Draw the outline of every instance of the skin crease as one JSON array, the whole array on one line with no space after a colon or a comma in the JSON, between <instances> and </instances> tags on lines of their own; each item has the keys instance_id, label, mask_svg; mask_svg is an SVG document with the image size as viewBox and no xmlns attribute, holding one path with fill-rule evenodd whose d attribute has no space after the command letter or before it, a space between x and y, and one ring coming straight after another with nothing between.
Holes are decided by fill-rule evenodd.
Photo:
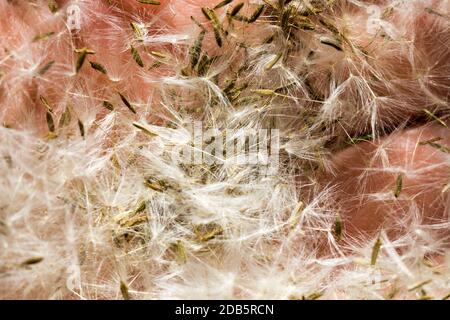
<instances>
[{"instance_id":1,"label":"skin crease","mask_svg":"<svg viewBox=\"0 0 450 320\"><path fill-rule=\"evenodd\" d=\"M344 220L346 236L350 237L373 236L381 227L389 229L393 236L401 234L402 226L391 225L392 217L402 217L402 221L407 221L412 213L411 203L408 199L414 198L420 218L427 223L445 222L448 217L448 197L440 191L447 182L450 171L445 156L439 151L429 146L419 146L418 142L439 136L444 139L439 143L450 145L450 131L437 125L428 126L396 132L373 143L364 142L331 156L331 161L334 166L334 174L328 175L326 185L336 185L335 197L339 206L335 209L341 212ZM91 1L83 3L90 15L80 32L77 47L87 47L96 50L95 61L102 61L110 72L110 80L125 88L122 93L140 97L143 102L147 97L155 95L157 100L156 86L146 85L142 79L134 80L133 85L129 85L131 75L141 72L139 67L130 60L128 49L121 47L128 34L112 29L111 20L124 31L128 28L130 17L147 21L151 17L158 15L152 26L153 30L168 29L175 34L191 27L190 15L197 16L199 21L206 21L199 11L202 6L214 6L218 0L162 0L160 6L144 6L132 0L112 1L110 3L114 3L126 13L111 12L106 1ZM13 124L25 123L26 128L26 121L41 121L46 118L38 96L43 95L47 97L56 105L64 104L66 97L60 94L62 87L75 87L76 78L67 81L54 74L50 80L57 85L51 89L36 87L31 79L25 80L28 91L23 97L23 106L34 101L33 116L29 115L30 108L17 107L17 110L9 110L2 115L2 121ZM412 104L405 108L399 107L394 114L390 108L385 116L404 120L421 112L423 106L419 95L413 92ZM425 32L428 26L437 24L436 19L419 16L416 21L418 28L418 47L424 47L423 51L439 38L426 38ZM46 61L53 59L62 62L73 56L71 47L54 41L47 50L48 54ZM105 92L105 97L110 96L111 85L106 77L90 69L85 64L83 72L92 74L90 87ZM386 62L386 67L395 77L401 75L408 79L413 77L406 62L398 64L398 60ZM443 79L436 79L436 87L429 89L441 98L448 96L448 83ZM398 172L406 172L404 180L404 189L398 199L392 196ZM14 21L23 21L24 26L28 18L25 6L10 11L15 15ZM443 69L448 70L449 52L443 57L439 57L437 65L433 66L441 74ZM0 19L1 32L6 36L11 32L4 19ZM391 174L377 171L385 166L382 161L388 162L390 167L396 168ZM362 189L366 195L362 204L351 197L358 194ZM383 146L386 150L385 159L373 154ZM14 47L15 37L7 37L6 45ZM164 46L155 45L151 50L172 50ZM144 61L147 66L152 60L145 56ZM113 16L114 19L102 19L103 15ZM381 195L386 198L379 200L372 195ZM11 28L23 28L20 22ZM386 88L374 88L383 94ZM339 73L344 76L348 75L348 69ZM62 8L67 1L58 1ZM403 91L405 83L397 84Z\"/></svg>"}]
</instances>

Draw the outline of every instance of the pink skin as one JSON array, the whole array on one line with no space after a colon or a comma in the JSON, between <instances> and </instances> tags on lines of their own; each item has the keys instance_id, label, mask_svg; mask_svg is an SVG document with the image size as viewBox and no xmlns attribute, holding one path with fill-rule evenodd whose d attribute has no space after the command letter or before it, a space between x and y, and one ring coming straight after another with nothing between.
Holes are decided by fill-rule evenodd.
<instances>
[{"instance_id":1,"label":"pink skin","mask_svg":"<svg viewBox=\"0 0 450 320\"><path fill-rule=\"evenodd\" d=\"M443 139L436 142L444 146L450 146L450 130L438 124L432 124L392 134L375 142L364 142L341 152L333 156L333 164L335 168L335 176L331 178L336 190L336 200L342 213L346 234L352 237L373 236L382 229L394 236L401 235L409 225L419 222L428 225L443 223L447 222L450 203L448 193L442 191L450 181L450 160L447 154L423 142L439 137ZM403 174L402 187L397 197L394 196L397 189L397 177Z\"/></svg>"},{"instance_id":2,"label":"pink skin","mask_svg":"<svg viewBox=\"0 0 450 320\"><path fill-rule=\"evenodd\" d=\"M203 6L214 6L218 0L161 0L161 6L142 5L133 0L111 0L122 12L110 8L107 1L85 1L81 3L85 13L77 40L73 42L60 40L68 38L68 34L53 37L44 43L33 43L30 50L38 50L43 58L39 65L55 60L54 69L44 76L47 82L35 82L31 74L15 79L5 79L5 86L0 87L0 101L11 108L0 110L0 121L18 128L45 127L45 112L38 96L45 96L55 108L55 112L60 114L69 100L76 104L76 99L63 93L70 87L75 93L86 81L96 94L91 103L99 104L120 88L123 94L137 97L137 103L146 103L148 98L158 99L157 84L147 84L143 78L133 76L144 72L130 57L129 48L124 45L130 41L129 20L140 22L145 21L152 35L163 30L175 34L191 30L195 34L198 30L192 27L191 15L196 16L200 22L206 21L199 10ZM336 194L346 225L347 236L357 237L361 234L372 235L382 227L390 228L396 232L402 228L389 225L392 215L407 220L413 202L417 205L424 221L428 223L446 220L447 198L441 192L450 173L443 154L429 146L419 146L417 142L440 135L443 139L442 144L450 144L449 131L434 125L395 133L374 143L365 142L334 155L332 159L336 169L336 176L329 176L327 181L337 185ZM370 54L382 58L375 60L382 64L385 79L402 79L388 88L372 83L371 87L379 96L408 96L408 103L396 106L384 104L380 111L380 119L390 125L396 124L421 113L423 108L435 103L434 98L443 101L448 98L449 80L441 75L449 73L450 50L440 53L429 49L442 38L439 34L446 30L438 17L432 17L420 14L410 23L415 33L418 52L424 55L415 58L426 72L421 77L431 93L428 97L423 96L416 72L412 70L404 51L401 56L393 57L390 53L399 49L395 44L387 44L382 48L380 43L369 45L369 35L349 35L357 38L361 46L369 46ZM49 24L36 26L36 16L30 17L29 7L21 3L14 6L0 1L0 47L16 51L25 38L32 39L36 34L48 32L63 23L60 18L54 16L43 6L39 20L51 21L54 26ZM89 56L79 75L66 76L74 71L63 69L68 65L73 65L77 58L72 49L86 47L97 52L94 58ZM374 153L381 144L386 146L386 160L398 173L376 172L385 166ZM397 174L406 171L403 191L397 200L392 195ZM339 64L333 66L333 71L344 80L352 69L344 60ZM108 77L89 68L88 60L103 63L108 70ZM165 44L154 44L146 49L176 54L172 46ZM148 69L154 60L145 50L141 44L135 43ZM28 67L16 65L14 59L9 58L6 68ZM312 75L317 87L322 83L321 74ZM365 195L363 203L359 203L353 196L360 195L363 189ZM394 18L393 23L404 23L399 12ZM147 72L147 77L158 77L160 71ZM387 195L381 200L370 196L375 194ZM0 51L0 60L8 58L6 52ZM63 9L68 1L57 1ZM325 60L329 48L323 50ZM116 96L114 103L120 104ZM18 104L9 103L14 99ZM354 20L358 24L357 13Z\"/></svg>"}]
</instances>

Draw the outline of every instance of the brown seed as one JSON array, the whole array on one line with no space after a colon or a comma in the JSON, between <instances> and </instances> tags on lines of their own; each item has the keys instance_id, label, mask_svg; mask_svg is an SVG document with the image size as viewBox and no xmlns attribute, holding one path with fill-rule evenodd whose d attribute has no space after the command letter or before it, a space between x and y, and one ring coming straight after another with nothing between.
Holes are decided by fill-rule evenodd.
<instances>
[{"instance_id":1,"label":"brown seed","mask_svg":"<svg viewBox=\"0 0 450 320\"><path fill-rule=\"evenodd\" d=\"M118 93L122 101L125 105L131 112L135 114L137 113L135 109L132 105L126 98L125 96L124 96L120 93Z\"/></svg>"},{"instance_id":2,"label":"brown seed","mask_svg":"<svg viewBox=\"0 0 450 320\"><path fill-rule=\"evenodd\" d=\"M155 5L159 5L161 4L160 1L152 0L137 0L137 2L144 4Z\"/></svg>"},{"instance_id":3,"label":"brown seed","mask_svg":"<svg viewBox=\"0 0 450 320\"><path fill-rule=\"evenodd\" d=\"M122 296L124 300L131 300L131 297L130 297L127 285L122 281L120 283L120 289Z\"/></svg>"},{"instance_id":4,"label":"brown seed","mask_svg":"<svg viewBox=\"0 0 450 320\"><path fill-rule=\"evenodd\" d=\"M372 249L371 260L371 265L374 266L376 264L380 249L382 244L380 238L377 238L377 239Z\"/></svg>"},{"instance_id":5,"label":"brown seed","mask_svg":"<svg viewBox=\"0 0 450 320\"><path fill-rule=\"evenodd\" d=\"M131 46L131 50L132 56L135 61L140 67L144 67L144 64L138 51L134 46Z\"/></svg>"},{"instance_id":6,"label":"brown seed","mask_svg":"<svg viewBox=\"0 0 450 320\"><path fill-rule=\"evenodd\" d=\"M106 69L102 64L90 61L90 64L93 69L98 71L106 75L107 74L107 70Z\"/></svg>"},{"instance_id":7,"label":"brown seed","mask_svg":"<svg viewBox=\"0 0 450 320\"><path fill-rule=\"evenodd\" d=\"M223 7L231 3L234 0L224 0L222 1L216 5L213 9L215 10Z\"/></svg>"}]
</instances>

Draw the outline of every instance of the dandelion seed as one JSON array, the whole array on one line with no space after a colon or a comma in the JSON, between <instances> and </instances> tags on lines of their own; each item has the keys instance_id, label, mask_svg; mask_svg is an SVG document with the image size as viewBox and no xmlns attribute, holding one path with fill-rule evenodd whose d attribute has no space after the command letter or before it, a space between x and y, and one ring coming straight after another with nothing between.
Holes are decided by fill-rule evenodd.
<instances>
[{"instance_id":1,"label":"dandelion seed","mask_svg":"<svg viewBox=\"0 0 450 320\"><path fill-rule=\"evenodd\" d=\"M430 279L419 283L408 289L409 292L414 291L418 289L420 289L427 284L431 283L433 281Z\"/></svg>"},{"instance_id":2,"label":"dandelion seed","mask_svg":"<svg viewBox=\"0 0 450 320\"><path fill-rule=\"evenodd\" d=\"M197 65L199 61L202 49L202 46L204 38L206 34L206 30L202 30L199 35L193 46L190 47L189 51L191 68L195 68Z\"/></svg>"},{"instance_id":3,"label":"dandelion seed","mask_svg":"<svg viewBox=\"0 0 450 320\"><path fill-rule=\"evenodd\" d=\"M445 295L442 299L442 300L446 300L450 299L450 291L449 293Z\"/></svg>"},{"instance_id":4,"label":"dandelion seed","mask_svg":"<svg viewBox=\"0 0 450 320\"><path fill-rule=\"evenodd\" d=\"M46 120L48 128L50 133L54 133L55 131L55 127L52 113L49 111L47 111L46 114Z\"/></svg>"},{"instance_id":5,"label":"dandelion seed","mask_svg":"<svg viewBox=\"0 0 450 320\"><path fill-rule=\"evenodd\" d=\"M70 124L71 120L71 107L69 106L67 106L61 117L59 122L58 127L61 128Z\"/></svg>"},{"instance_id":6,"label":"dandelion seed","mask_svg":"<svg viewBox=\"0 0 450 320\"><path fill-rule=\"evenodd\" d=\"M220 47L222 47L222 43L221 32L222 29L219 21L214 11L208 7L204 7L203 6L202 11L204 15L212 24L217 44Z\"/></svg>"},{"instance_id":7,"label":"dandelion seed","mask_svg":"<svg viewBox=\"0 0 450 320\"><path fill-rule=\"evenodd\" d=\"M262 41L262 44L268 44L272 43L275 38L275 34L271 34L273 35L270 35Z\"/></svg>"},{"instance_id":8,"label":"dandelion seed","mask_svg":"<svg viewBox=\"0 0 450 320\"><path fill-rule=\"evenodd\" d=\"M264 10L265 5L259 5L250 17L247 22L249 23L253 23L254 22L260 17Z\"/></svg>"},{"instance_id":9,"label":"dandelion seed","mask_svg":"<svg viewBox=\"0 0 450 320\"><path fill-rule=\"evenodd\" d=\"M303 296L302 299L303 300L317 300L321 298L324 294L324 292L317 292L313 293L307 296Z\"/></svg>"},{"instance_id":10,"label":"dandelion seed","mask_svg":"<svg viewBox=\"0 0 450 320\"><path fill-rule=\"evenodd\" d=\"M43 96L40 96L40 100L41 102L49 112L53 112L53 110L50 104L47 99Z\"/></svg>"},{"instance_id":11,"label":"dandelion seed","mask_svg":"<svg viewBox=\"0 0 450 320\"><path fill-rule=\"evenodd\" d=\"M48 0L48 7L49 9L52 13L56 13L57 12L59 8L57 3L56 0Z\"/></svg>"},{"instance_id":12,"label":"dandelion seed","mask_svg":"<svg viewBox=\"0 0 450 320\"><path fill-rule=\"evenodd\" d=\"M138 40L142 41L142 40L144 36L144 32L142 28L140 27L138 23L132 21L131 23L130 21L130 25L135 35Z\"/></svg>"},{"instance_id":13,"label":"dandelion seed","mask_svg":"<svg viewBox=\"0 0 450 320\"><path fill-rule=\"evenodd\" d=\"M111 102L107 101L103 101L103 107L104 107L109 110L112 111L114 111L114 106Z\"/></svg>"},{"instance_id":14,"label":"dandelion seed","mask_svg":"<svg viewBox=\"0 0 450 320\"><path fill-rule=\"evenodd\" d=\"M118 158L116 153L113 153L110 158L110 160L115 168L118 170L121 170L122 169Z\"/></svg>"},{"instance_id":15,"label":"dandelion seed","mask_svg":"<svg viewBox=\"0 0 450 320\"><path fill-rule=\"evenodd\" d=\"M337 215L335 221L333 225L333 233L336 240L337 241L339 242L342 238L343 232L343 223L342 219L340 215Z\"/></svg>"},{"instance_id":16,"label":"dandelion seed","mask_svg":"<svg viewBox=\"0 0 450 320\"><path fill-rule=\"evenodd\" d=\"M82 67L86 58L86 53L81 53L78 58L76 64L76 72L77 74Z\"/></svg>"},{"instance_id":17,"label":"dandelion seed","mask_svg":"<svg viewBox=\"0 0 450 320\"><path fill-rule=\"evenodd\" d=\"M395 287L387 294L386 298L387 300L391 300L398 294L400 290L396 287Z\"/></svg>"},{"instance_id":18,"label":"dandelion seed","mask_svg":"<svg viewBox=\"0 0 450 320\"><path fill-rule=\"evenodd\" d=\"M133 125L135 127L142 131L148 135L153 137L156 136L157 136L157 134L152 132L150 128L144 125L140 124L136 122L134 122Z\"/></svg>"},{"instance_id":19,"label":"dandelion seed","mask_svg":"<svg viewBox=\"0 0 450 320\"><path fill-rule=\"evenodd\" d=\"M137 208L135 209L134 213L137 214L145 210L146 208L146 201L144 200L142 200L139 204Z\"/></svg>"},{"instance_id":20,"label":"dandelion seed","mask_svg":"<svg viewBox=\"0 0 450 320\"><path fill-rule=\"evenodd\" d=\"M0 234L6 235L5 236L9 234L9 228L6 222L0 219Z\"/></svg>"},{"instance_id":21,"label":"dandelion seed","mask_svg":"<svg viewBox=\"0 0 450 320\"><path fill-rule=\"evenodd\" d=\"M11 129L12 127L9 123L5 122L4 123L3 121L2 126L7 129Z\"/></svg>"},{"instance_id":22,"label":"dandelion seed","mask_svg":"<svg viewBox=\"0 0 450 320\"><path fill-rule=\"evenodd\" d=\"M41 76L42 76L50 70L53 65L54 65L55 61L50 61L41 68L38 70L37 74Z\"/></svg>"},{"instance_id":23,"label":"dandelion seed","mask_svg":"<svg viewBox=\"0 0 450 320\"><path fill-rule=\"evenodd\" d=\"M342 41L339 38L333 37L334 38L322 36L324 37L320 37L320 41L322 44L330 46L334 48L339 51L343 51L342 45Z\"/></svg>"},{"instance_id":24,"label":"dandelion seed","mask_svg":"<svg viewBox=\"0 0 450 320\"><path fill-rule=\"evenodd\" d=\"M146 216L139 216L131 218L123 223L123 226L127 228L131 228L142 224L148 221L148 217Z\"/></svg>"},{"instance_id":25,"label":"dandelion seed","mask_svg":"<svg viewBox=\"0 0 450 320\"><path fill-rule=\"evenodd\" d=\"M450 148L441 144L434 142L442 139L439 136L438 138L434 138L426 141L419 142L419 145L428 145L444 153L450 153Z\"/></svg>"},{"instance_id":26,"label":"dandelion seed","mask_svg":"<svg viewBox=\"0 0 450 320\"><path fill-rule=\"evenodd\" d=\"M426 291L422 290L421 297L417 300L433 300L433 298L434 297L427 295Z\"/></svg>"},{"instance_id":27,"label":"dandelion seed","mask_svg":"<svg viewBox=\"0 0 450 320\"><path fill-rule=\"evenodd\" d=\"M334 34L337 35L341 34L340 33L339 29L328 19L322 16L319 20L319 21L323 26Z\"/></svg>"},{"instance_id":28,"label":"dandelion seed","mask_svg":"<svg viewBox=\"0 0 450 320\"><path fill-rule=\"evenodd\" d=\"M131 112L135 114L137 113L135 109L132 105L126 98L126 97L119 92L118 93L121 99L124 104Z\"/></svg>"},{"instance_id":29,"label":"dandelion seed","mask_svg":"<svg viewBox=\"0 0 450 320\"><path fill-rule=\"evenodd\" d=\"M283 53L278 53L276 56L265 68L266 72L268 70L270 70L279 62L283 55L281 54Z\"/></svg>"},{"instance_id":30,"label":"dandelion seed","mask_svg":"<svg viewBox=\"0 0 450 320\"><path fill-rule=\"evenodd\" d=\"M209 241L213 239L217 236L223 234L223 229L220 225L213 223L209 224L201 225L194 227L194 232L199 240L203 242L205 242Z\"/></svg>"},{"instance_id":31,"label":"dandelion seed","mask_svg":"<svg viewBox=\"0 0 450 320\"><path fill-rule=\"evenodd\" d=\"M120 291L124 300L131 300L131 297L130 297L128 288L126 284L122 281L120 281Z\"/></svg>"},{"instance_id":32,"label":"dandelion seed","mask_svg":"<svg viewBox=\"0 0 450 320\"><path fill-rule=\"evenodd\" d=\"M160 1L152 0L138 0L136 1L142 4L156 5L160 5L161 4Z\"/></svg>"},{"instance_id":33,"label":"dandelion seed","mask_svg":"<svg viewBox=\"0 0 450 320\"><path fill-rule=\"evenodd\" d=\"M49 39L49 38L55 34L55 32L46 32L48 33L41 34L34 37L32 41L35 42Z\"/></svg>"},{"instance_id":34,"label":"dandelion seed","mask_svg":"<svg viewBox=\"0 0 450 320\"><path fill-rule=\"evenodd\" d=\"M225 6L231 3L234 0L224 0L222 1L216 5L213 9L216 10Z\"/></svg>"},{"instance_id":35,"label":"dandelion seed","mask_svg":"<svg viewBox=\"0 0 450 320\"><path fill-rule=\"evenodd\" d=\"M392 16L394 12L394 7L388 7L382 11L384 12L382 13L380 18L382 19L380 20L386 20L392 17Z\"/></svg>"},{"instance_id":36,"label":"dandelion seed","mask_svg":"<svg viewBox=\"0 0 450 320\"><path fill-rule=\"evenodd\" d=\"M84 139L85 137L85 132L84 125L81 121L81 120L78 119L78 125L81 137Z\"/></svg>"},{"instance_id":37,"label":"dandelion seed","mask_svg":"<svg viewBox=\"0 0 450 320\"><path fill-rule=\"evenodd\" d=\"M234 17L240 12L244 5L244 3L242 2L240 3L239 3L233 8L229 14L230 17Z\"/></svg>"},{"instance_id":38,"label":"dandelion seed","mask_svg":"<svg viewBox=\"0 0 450 320\"><path fill-rule=\"evenodd\" d=\"M373 135L372 134L368 134L366 135L355 137L349 137L349 141L346 143L351 144L356 144L360 142L368 142L372 141L373 137Z\"/></svg>"},{"instance_id":39,"label":"dandelion seed","mask_svg":"<svg viewBox=\"0 0 450 320\"><path fill-rule=\"evenodd\" d=\"M160 180L153 179L152 177L149 177L145 179L144 185L149 188L155 191L159 192L163 192L167 190L168 188L168 186L164 181Z\"/></svg>"},{"instance_id":40,"label":"dandelion seed","mask_svg":"<svg viewBox=\"0 0 450 320\"><path fill-rule=\"evenodd\" d=\"M236 83L236 79L233 79L228 81L226 86L223 90L226 95L228 95L235 87Z\"/></svg>"},{"instance_id":41,"label":"dandelion seed","mask_svg":"<svg viewBox=\"0 0 450 320\"><path fill-rule=\"evenodd\" d=\"M134 60L140 67L144 67L144 64L139 53L135 47L133 46L131 46L131 53Z\"/></svg>"},{"instance_id":42,"label":"dandelion seed","mask_svg":"<svg viewBox=\"0 0 450 320\"><path fill-rule=\"evenodd\" d=\"M205 31L206 31L206 30L202 24L195 19L195 17L191 16L190 15L190 19L200 28Z\"/></svg>"},{"instance_id":43,"label":"dandelion seed","mask_svg":"<svg viewBox=\"0 0 450 320\"><path fill-rule=\"evenodd\" d=\"M310 14L315 15L318 13L320 13L322 10L313 6L309 0L302 0L303 3Z\"/></svg>"},{"instance_id":44,"label":"dandelion seed","mask_svg":"<svg viewBox=\"0 0 450 320\"><path fill-rule=\"evenodd\" d=\"M210 59L207 55L203 55L199 62L197 67L197 71L199 76L203 76L207 74L209 70L212 63L212 59Z\"/></svg>"},{"instance_id":45,"label":"dandelion seed","mask_svg":"<svg viewBox=\"0 0 450 320\"><path fill-rule=\"evenodd\" d=\"M273 10L278 11L279 8L278 8L268 0L262 0L265 4L272 8Z\"/></svg>"},{"instance_id":46,"label":"dandelion seed","mask_svg":"<svg viewBox=\"0 0 450 320\"><path fill-rule=\"evenodd\" d=\"M274 90L268 89L254 89L256 90L252 90L250 91L261 95L265 95L269 96L276 95L276 92Z\"/></svg>"},{"instance_id":47,"label":"dandelion seed","mask_svg":"<svg viewBox=\"0 0 450 320\"><path fill-rule=\"evenodd\" d=\"M300 201L295 208L290 220L291 220L290 223L291 228L293 228L297 225L299 221L303 210L305 205L302 201Z\"/></svg>"},{"instance_id":48,"label":"dandelion seed","mask_svg":"<svg viewBox=\"0 0 450 320\"><path fill-rule=\"evenodd\" d=\"M400 195L402 191L403 185L403 180L404 174L402 173L400 174L399 174L396 180L396 187L394 193L395 198L398 198Z\"/></svg>"},{"instance_id":49,"label":"dandelion seed","mask_svg":"<svg viewBox=\"0 0 450 320\"><path fill-rule=\"evenodd\" d=\"M432 8L428 7L424 9L426 10L425 11L430 14L436 15L443 18L450 19L450 16L447 15L437 11Z\"/></svg>"},{"instance_id":50,"label":"dandelion seed","mask_svg":"<svg viewBox=\"0 0 450 320\"><path fill-rule=\"evenodd\" d=\"M86 58L90 53L90 55L95 54L95 51L85 48L81 48L83 49L76 49L75 52L79 55L77 60L76 63L76 73L78 73L81 69L84 64Z\"/></svg>"},{"instance_id":51,"label":"dandelion seed","mask_svg":"<svg viewBox=\"0 0 450 320\"><path fill-rule=\"evenodd\" d=\"M90 61L90 64L93 69L98 71L106 75L107 74L107 70L106 69L102 64Z\"/></svg>"},{"instance_id":52,"label":"dandelion seed","mask_svg":"<svg viewBox=\"0 0 450 320\"><path fill-rule=\"evenodd\" d=\"M178 264L185 264L187 261L186 249L185 248L182 242L183 241L178 240L176 243L172 244L171 249L175 254L176 256L176 260Z\"/></svg>"},{"instance_id":53,"label":"dandelion seed","mask_svg":"<svg viewBox=\"0 0 450 320\"><path fill-rule=\"evenodd\" d=\"M297 27L302 30L315 30L315 25L310 19L306 17L302 17L300 21L298 22Z\"/></svg>"},{"instance_id":54,"label":"dandelion seed","mask_svg":"<svg viewBox=\"0 0 450 320\"><path fill-rule=\"evenodd\" d=\"M150 71L154 69L158 68L163 64L159 61L154 62L151 66L150 66L148 70Z\"/></svg>"},{"instance_id":55,"label":"dandelion seed","mask_svg":"<svg viewBox=\"0 0 450 320\"><path fill-rule=\"evenodd\" d=\"M158 58L163 59L165 60L169 58L168 56L160 52L156 51L151 51L150 54L155 57Z\"/></svg>"},{"instance_id":56,"label":"dandelion seed","mask_svg":"<svg viewBox=\"0 0 450 320\"><path fill-rule=\"evenodd\" d=\"M436 142L442 140L442 138L440 137L437 137L424 141L419 142L419 145L427 145L427 144Z\"/></svg>"},{"instance_id":57,"label":"dandelion seed","mask_svg":"<svg viewBox=\"0 0 450 320\"><path fill-rule=\"evenodd\" d=\"M75 49L74 52L79 54L84 52L89 55L93 55L96 54L96 51L91 49L86 48L82 48L80 49Z\"/></svg>"},{"instance_id":58,"label":"dandelion seed","mask_svg":"<svg viewBox=\"0 0 450 320\"><path fill-rule=\"evenodd\" d=\"M34 258L30 258L21 263L21 266L28 266L37 264L43 261L45 259L42 257L32 257Z\"/></svg>"},{"instance_id":59,"label":"dandelion seed","mask_svg":"<svg viewBox=\"0 0 450 320\"><path fill-rule=\"evenodd\" d=\"M376 264L380 249L382 244L380 238L377 238L377 239L372 249L371 260L371 265L374 266Z\"/></svg>"},{"instance_id":60,"label":"dandelion seed","mask_svg":"<svg viewBox=\"0 0 450 320\"><path fill-rule=\"evenodd\" d=\"M443 126L447 128L448 128L447 124L441 119L435 115L435 114L430 111L426 109L423 109L423 110L426 114L427 116L436 121Z\"/></svg>"}]
</instances>

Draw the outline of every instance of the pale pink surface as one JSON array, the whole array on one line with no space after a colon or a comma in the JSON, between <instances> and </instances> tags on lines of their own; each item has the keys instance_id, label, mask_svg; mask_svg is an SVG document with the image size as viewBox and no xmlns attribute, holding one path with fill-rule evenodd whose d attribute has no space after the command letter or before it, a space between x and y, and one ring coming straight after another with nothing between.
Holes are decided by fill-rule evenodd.
<instances>
[{"instance_id":1,"label":"pale pink surface","mask_svg":"<svg viewBox=\"0 0 450 320\"><path fill-rule=\"evenodd\" d=\"M443 139L435 142L445 146L450 145L450 130L440 125L435 124L394 133L375 142L365 142L336 154L333 159L336 173L333 183L336 183L337 205L342 211L346 233L350 236L359 236L365 234L374 235L382 229L389 230L391 234L398 236L412 224L421 223L427 225L443 223L447 222L450 205L448 194L443 192L444 187L449 183L450 167L446 153L432 146L423 143L439 137ZM397 178L401 173L403 177L401 191L397 199L394 195L397 190Z\"/></svg>"}]
</instances>

